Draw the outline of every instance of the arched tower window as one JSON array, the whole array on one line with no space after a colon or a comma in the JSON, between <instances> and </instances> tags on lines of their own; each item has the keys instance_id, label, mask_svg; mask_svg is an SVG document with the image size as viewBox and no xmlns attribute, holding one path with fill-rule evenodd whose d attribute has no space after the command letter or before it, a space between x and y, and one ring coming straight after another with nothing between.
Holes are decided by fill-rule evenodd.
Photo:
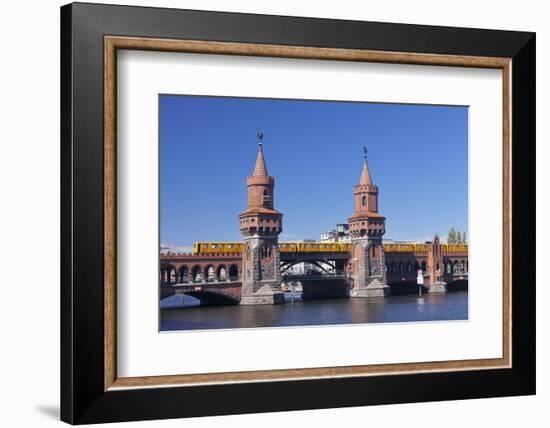
<instances>
[{"instance_id":1,"label":"arched tower window","mask_svg":"<svg viewBox=\"0 0 550 428\"><path fill-rule=\"evenodd\" d=\"M264 204L268 204L271 203L272 200L268 190L266 189L264 189L263 192L263 202Z\"/></svg>"},{"instance_id":2,"label":"arched tower window","mask_svg":"<svg viewBox=\"0 0 550 428\"><path fill-rule=\"evenodd\" d=\"M362 196L362 206L366 206L367 204L367 198L366 196Z\"/></svg>"}]
</instances>

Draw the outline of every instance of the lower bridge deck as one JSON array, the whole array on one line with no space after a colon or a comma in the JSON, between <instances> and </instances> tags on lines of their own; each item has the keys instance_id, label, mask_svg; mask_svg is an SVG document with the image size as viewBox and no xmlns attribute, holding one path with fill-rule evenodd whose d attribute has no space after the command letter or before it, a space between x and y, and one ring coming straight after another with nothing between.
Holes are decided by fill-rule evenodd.
<instances>
[{"instance_id":1,"label":"lower bridge deck","mask_svg":"<svg viewBox=\"0 0 550 428\"><path fill-rule=\"evenodd\" d=\"M191 296L200 300L202 304L215 304L219 303L232 304L238 304L241 298L241 292L242 282L198 282L198 283L163 285L160 288L160 298L161 300L174 295L183 294Z\"/></svg>"}]
</instances>

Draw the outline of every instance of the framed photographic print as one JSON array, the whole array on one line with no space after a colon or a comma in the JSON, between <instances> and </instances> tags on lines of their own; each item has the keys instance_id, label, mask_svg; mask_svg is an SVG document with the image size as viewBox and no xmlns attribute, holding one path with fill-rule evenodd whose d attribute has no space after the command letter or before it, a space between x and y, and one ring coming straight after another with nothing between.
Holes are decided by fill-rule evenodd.
<instances>
[{"instance_id":1,"label":"framed photographic print","mask_svg":"<svg viewBox=\"0 0 550 428\"><path fill-rule=\"evenodd\" d=\"M533 33L86 4L61 7L62 194L61 393L62 420L75 424L535 394L535 37Z\"/></svg>"}]
</instances>

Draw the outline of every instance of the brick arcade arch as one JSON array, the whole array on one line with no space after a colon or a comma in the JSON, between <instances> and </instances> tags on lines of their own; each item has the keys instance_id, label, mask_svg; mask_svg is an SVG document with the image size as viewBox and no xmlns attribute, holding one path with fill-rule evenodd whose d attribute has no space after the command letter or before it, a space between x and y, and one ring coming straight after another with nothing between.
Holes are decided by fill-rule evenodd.
<instances>
[{"instance_id":1,"label":"brick arcade arch","mask_svg":"<svg viewBox=\"0 0 550 428\"><path fill-rule=\"evenodd\" d=\"M229 279L232 281L237 280L239 276L239 269L237 265L235 264L231 264L229 268Z\"/></svg>"},{"instance_id":2,"label":"brick arcade arch","mask_svg":"<svg viewBox=\"0 0 550 428\"><path fill-rule=\"evenodd\" d=\"M215 270L214 265L210 264L209 264L204 267L203 277L203 281L204 280L208 282L213 282L216 278Z\"/></svg>"},{"instance_id":3,"label":"brick arcade arch","mask_svg":"<svg viewBox=\"0 0 550 428\"><path fill-rule=\"evenodd\" d=\"M178 270L178 283L185 283L189 281L189 270L187 265L182 265Z\"/></svg>"},{"instance_id":4,"label":"brick arcade arch","mask_svg":"<svg viewBox=\"0 0 550 428\"><path fill-rule=\"evenodd\" d=\"M221 264L217 266L216 271L216 277L218 281L226 281L228 276L227 273L227 269L225 265L226 264Z\"/></svg>"},{"instance_id":5,"label":"brick arcade arch","mask_svg":"<svg viewBox=\"0 0 550 428\"><path fill-rule=\"evenodd\" d=\"M177 273L176 269L173 265L169 264L167 264L162 267L161 272L161 283L168 284L173 284L177 282Z\"/></svg>"},{"instance_id":6,"label":"brick arcade arch","mask_svg":"<svg viewBox=\"0 0 550 428\"><path fill-rule=\"evenodd\" d=\"M192 269L192 280L193 282L197 282L201 280L202 278L202 270L200 265L194 265Z\"/></svg>"}]
</instances>

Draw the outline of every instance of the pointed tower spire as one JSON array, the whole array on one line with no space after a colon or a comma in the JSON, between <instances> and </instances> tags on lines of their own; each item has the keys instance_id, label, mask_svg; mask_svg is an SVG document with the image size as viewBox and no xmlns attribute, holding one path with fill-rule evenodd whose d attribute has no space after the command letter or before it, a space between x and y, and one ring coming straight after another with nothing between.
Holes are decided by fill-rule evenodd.
<instances>
[{"instance_id":1,"label":"pointed tower spire","mask_svg":"<svg viewBox=\"0 0 550 428\"><path fill-rule=\"evenodd\" d=\"M372 181L369 170L367 160L367 148L363 146L364 156L362 171L359 184L362 185L372 185Z\"/></svg>"},{"instance_id":2,"label":"pointed tower spire","mask_svg":"<svg viewBox=\"0 0 550 428\"><path fill-rule=\"evenodd\" d=\"M252 175L256 177L269 177L263 154L262 144L260 142L257 157L253 173Z\"/></svg>"},{"instance_id":3,"label":"pointed tower spire","mask_svg":"<svg viewBox=\"0 0 550 428\"><path fill-rule=\"evenodd\" d=\"M256 177L269 177L263 154L263 135L264 137L263 131L259 131L257 136L259 143L258 152L254 170L252 175Z\"/></svg>"},{"instance_id":4,"label":"pointed tower spire","mask_svg":"<svg viewBox=\"0 0 550 428\"><path fill-rule=\"evenodd\" d=\"M269 210L278 215L281 214L274 209L274 189L275 181L274 177L269 176L264 157L262 144L264 135L263 131L258 131L257 136L259 144L256 161L252 175L247 177L248 201L248 207L247 211L260 209L264 210Z\"/></svg>"},{"instance_id":5,"label":"pointed tower spire","mask_svg":"<svg viewBox=\"0 0 550 428\"><path fill-rule=\"evenodd\" d=\"M355 211L348 219L352 245L349 265L350 285L350 297L378 297L388 295L390 291L387 284L385 256L382 238L385 232L385 217L378 212L378 187L372 183L367 160L367 148L363 147L364 157L360 181L354 188Z\"/></svg>"},{"instance_id":6,"label":"pointed tower spire","mask_svg":"<svg viewBox=\"0 0 550 428\"><path fill-rule=\"evenodd\" d=\"M364 157L361 175L359 183L354 188L355 210L354 217L374 216L383 217L378 214L378 187L373 184L368 166L367 157L367 151L366 147L363 147Z\"/></svg>"},{"instance_id":7,"label":"pointed tower spire","mask_svg":"<svg viewBox=\"0 0 550 428\"><path fill-rule=\"evenodd\" d=\"M241 263L242 269L240 305L253 304L272 304L285 303L284 294L281 290L280 252L278 244L278 236L282 231L282 214L274 208L274 192L275 178L269 175L266 167L262 149L263 131L258 131L257 136L259 144L258 152L253 174L246 178L248 198L247 209L239 214L240 230L244 240Z\"/></svg>"}]
</instances>

